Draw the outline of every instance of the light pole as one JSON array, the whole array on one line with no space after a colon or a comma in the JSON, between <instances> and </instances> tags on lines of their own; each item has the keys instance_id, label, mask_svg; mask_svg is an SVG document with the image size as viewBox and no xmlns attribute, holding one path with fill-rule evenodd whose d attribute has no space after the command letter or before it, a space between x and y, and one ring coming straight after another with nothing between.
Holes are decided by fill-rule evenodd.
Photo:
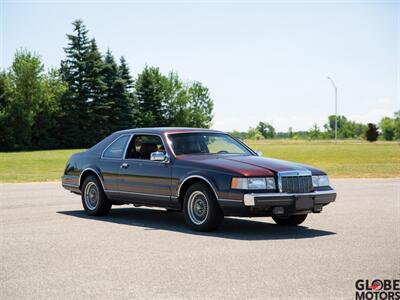
<instances>
[{"instance_id":1,"label":"light pole","mask_svg":"<svg viewBox=\"0 0 400 300\"><path fill-rule=\"evenodd\" d=\"M326 77L330 80L334 88L335 92L335 143L337 143L337 87L335 83L331 77L330 76Z\"/></svg>"}]
</instances>

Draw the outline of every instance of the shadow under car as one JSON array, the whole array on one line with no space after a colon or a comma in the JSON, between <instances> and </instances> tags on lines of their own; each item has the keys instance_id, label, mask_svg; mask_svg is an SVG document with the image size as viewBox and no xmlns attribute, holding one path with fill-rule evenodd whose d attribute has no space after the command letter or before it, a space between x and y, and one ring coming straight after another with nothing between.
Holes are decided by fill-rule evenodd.
<instances>
[{"instance_id":1,"label":"shadow under car","mask_svg":"<svg viewBox=\"0 0 400 300\"><path fill-rule=\"evenodd\" d=\"M301 239L312 238L337 234L334 232L309 228L305 226L299 226L289 227L248 219L226 217L217 231L211 232L197 232L190 229L187 225L182 212L168 212L165 210L144 208L114 208L109 215L100 217L89 216L84 210L60 211L58 213L68 216L92 220L102 222L107 222L145 228L147 230L165 230L179 232L187 234L196 235L242 240L271 240L294 239Z\"/></svg>"}]
</instances>

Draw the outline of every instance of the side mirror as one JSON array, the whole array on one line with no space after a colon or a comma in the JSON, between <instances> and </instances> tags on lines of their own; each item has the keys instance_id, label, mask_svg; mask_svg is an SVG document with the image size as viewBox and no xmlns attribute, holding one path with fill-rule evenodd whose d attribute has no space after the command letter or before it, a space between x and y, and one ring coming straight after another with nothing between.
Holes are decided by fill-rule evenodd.
<instances>
[{"instance_id":1,"label":"side mirror","mask_svg":"<svg viewBox=\"0 0 400 300\"><path fill-rule=\"evenodd\" d=\"M258 157L259 156L263 156L263 153L260 151L255 151Z\"/></svg>"},{"instance_id":2,"label":"side mirror","mask_svg":"<svg viewBox=\"0 0 400 300\"><path fill-rule=\"evenodd\" d=\"M158 152L152 152L150 156L150 160L152 161L167 162L168 162L168 155L162 152L156 151Z\"/></svg>"}]
</instances>

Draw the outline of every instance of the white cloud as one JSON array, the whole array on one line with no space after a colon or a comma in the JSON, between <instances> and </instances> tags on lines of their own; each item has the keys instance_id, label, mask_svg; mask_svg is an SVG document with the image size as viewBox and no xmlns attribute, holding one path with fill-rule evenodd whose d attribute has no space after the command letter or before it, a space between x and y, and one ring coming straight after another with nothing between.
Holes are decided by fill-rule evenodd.
<instances>
[{"instance_id":1,"label":"white cloud","mask_svg":"<svg viewBox=\"0 0 400 300\"><path fill-rule=\"evenodd\" d=\"M236 111L227 112L226 110L216 111L213 122L214 122L213 128L218 130L229 131L235 130L242 131L247 131L248 127L253 127L257 125L259 121L269 122L275 127L277 131L287 131L290 126L295 131L308 130L316 123L323 131L323 125L328 121L328 115L333 113L331 112L318 113L318 111L310 111L310 109L297 108L296 114L289 112L286 106L282 106L282 109L271 109L266 115L260 110L253 111L249 114L244 107L241 115L237 115ZM383 117L387 116L392 117L395 111L399 109L396 104L394 98L379 98L379 99L367 102L362 105L357 105L352 108L353 114L349 109L343 112L339 111L339 115L344 115L350 120L362 123L378 123Z\"/></svg>"},{"instance_id":2,"label":"white cloud","mask_svg":"<svg viewBox=\"0 0 400 300\"><path fill-rule=\"evenodd\" d=\"M374 108L371 109L366 112L362 113L353 114L349 114L348 118L357 122L364 123L378 123L384 116L393 117L394 112L399 109L394 99L388 98L378 98L373 104Z\"/></svg>"},{"instance_id":3,"label":"white cloud","mask_svg":"<svg viewBox=\"0 0 400 300\"><path fill-rule=\"evenodd\" d=\"M393 99L389 98L380 98L376 100L376 104L377 104L382 107L394 107L395 105L395 101Z\"/></svg>"},{"instance_id":4,"label":"white cloud","mask_svg":"<svg viewBox=\"0 0 400 300\"><path fill-rule=\"evenodd\" d=\"M228 131L236 130L241 131L247 131L248 127L253 127L257 125L259 121L269 122L271 124L275 127L277 131L287 131L289 127L292 127L294 131L302 130L306 130L310 129L313 125L315 123L319 125L321 129L327 120L327 116L316 117L310 115L306 116L296 115L282 115L283 116L266 117L261 119L249 116L231 117L223 117L215 116L213 122L214 122L212 128L219 130Z\"/></svg>"},{"instance_id":5,"label":"white cloud","mask_svg":"<svg viewBox=\"0 0 400 300\"><path fill-rule=\"evenodd\" d=\"M393 110L381 108L378 108L363 114L359 114L349 115L349 119L357 122L364 123L379 123L379 122L382 118L386 116L393 117L394 112Z\"/></svg>"}]
</instances>

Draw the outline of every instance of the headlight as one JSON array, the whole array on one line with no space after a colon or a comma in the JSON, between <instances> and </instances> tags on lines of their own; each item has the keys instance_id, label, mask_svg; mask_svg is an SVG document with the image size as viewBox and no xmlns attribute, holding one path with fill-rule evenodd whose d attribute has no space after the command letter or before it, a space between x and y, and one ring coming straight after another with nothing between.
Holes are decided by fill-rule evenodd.
<instances>
[{"instance_id":1,"label":"headlight","mask_svg":"<svg viewBox=\"0 0 400 300\"><path fill-rule=\"evenodd\" d=\"M233 179L232 177L231 188L234 189L254 190L263 189L268 189L272 190L276 189L275 180L273 177L269 177L263 178L265 177L255 178L240 178L234 177Z\"/></svg>"},{"instance_id":2,"label":"headlight","mask_svg":"<svg viewBox=\"0 0 400 300\"><path fill-rule=\"evenodd\" d=\"M329 186L329 179L327 175L321 175L319 176L312 176L313 185L314 187Z\"/></svg>"}]
</instances>

